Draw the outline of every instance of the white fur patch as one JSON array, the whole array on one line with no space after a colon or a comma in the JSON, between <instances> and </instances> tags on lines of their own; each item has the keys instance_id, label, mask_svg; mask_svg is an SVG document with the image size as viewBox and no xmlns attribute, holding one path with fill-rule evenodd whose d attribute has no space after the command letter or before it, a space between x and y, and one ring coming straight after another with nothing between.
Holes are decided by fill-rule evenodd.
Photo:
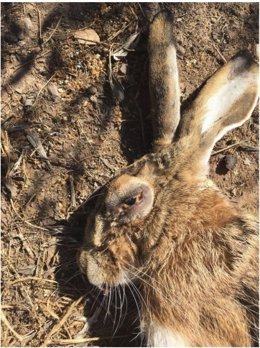
<instances>
[{"instance_id":1,"label":"white fur patch","mask_svg":"<svg viewBox=\"0 0 260 348\"><path fill-rule=\"evenodd\" d=\"M155 324L151 324L148 328L147 336L147 340L148 346L155 347L188 347L189 345L185 343L182 337L177 333L169 329L154 323Z\"/></svg>"},{"instance_id":2,"label":"white fur patch","mask_svg":"<svg viewBox=\"0 0 260 348\"><path fill-rule=\"evenodd\" d=\"M206 106L206 112L203 118L202 129L202 134L209 130L221 116L223 116L237 99L247 90L251 83L255 84L255 75L248 75L248 71L244 75L231 81L227 81L218 92L208 99ZM222 134L219 138L227 131L236 127L240 125L247 120L247 116L249 119L250 113L248 115L244 115L245 117L241 122L229 126L228 129L223 130Z\"/></svg>"}]
</instances>

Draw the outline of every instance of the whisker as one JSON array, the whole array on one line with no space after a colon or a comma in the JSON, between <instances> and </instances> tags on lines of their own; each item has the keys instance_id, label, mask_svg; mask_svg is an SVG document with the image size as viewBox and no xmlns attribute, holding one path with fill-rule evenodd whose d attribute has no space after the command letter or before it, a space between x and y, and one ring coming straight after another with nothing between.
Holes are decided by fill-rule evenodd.
<instances>
[{"instance_id":1,"label":"whisker","mask_svg":"<svg viewBox=\"0 0 260 348\"><path fill-rule=\"evenodd\" d=\"M118 322L116 328L113 333L113 337L115 335L117 331L120 326L121 322L122 312L123 304L121 296L121 292L120 285L115 288L118 290L119 298L120 305L119 310L119 315Z\"/></svg>"},{"instance_id":2,"label":"whisker","mask_svg":"<svg viewBox=\"0 0 260 348\"><path fill-rule=\"evenodd\" d=\"M142 277L133 272L131 272L128 268L128 270L132 275L132 276L137 278L138 279L142 282L149 286L151 288L158 294L166 300L171 303L172 301L172 299L167 297L163 294L159 288L157 288L147 281ZM150 278L154 281L155 281L151 276ZM129 265L130 267L132 266L130 265Z\"/></svg>"},{"instance_id":3,"label":"whisker","mask_svg":"<svg viewBox=\"0 0 260 348\"><path fill-rule=\"evenodd\" d=\"M134 323L139 319L140 322L141 320L141 314L138 302L136 299L134 289L133 290L131 282L129 282L128 287L131 293L135 303L137 309L138 315L138 317L132 322Z\"/></svg>"}]
</instances>

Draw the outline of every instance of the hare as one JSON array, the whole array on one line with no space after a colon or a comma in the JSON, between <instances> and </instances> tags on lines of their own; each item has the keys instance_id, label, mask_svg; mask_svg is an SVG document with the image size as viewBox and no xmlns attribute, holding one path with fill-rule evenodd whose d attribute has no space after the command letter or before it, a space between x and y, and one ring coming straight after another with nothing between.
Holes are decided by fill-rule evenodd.
<instances>
[{"instance_id":1,"label":"hare","mask_svg":"<svg viewBox=\"0 0 260 348\"><path fill-rule=\"evenodd\" d=\"M179 88L175 46L172 31L171 16L165 11L160 11L150 25L149 43L150 79L154 132L154 152L145 156L127 168L123 169L120 174L104 186L93 210L87 220L83 244L78 253L79 268L92 284L107 291L114 287L138 281L141 300L140 306L141 320L140 331L144 336L148 346L258 346L258 227L256 219L238 210L220 191L208 177L210 156L215 143L228 131L243 124L250 116L257 102L258 90L258 67L247 51L240 52L220 69L208 80L191 106L180 116Z\"/></svg>"}]
</instances>

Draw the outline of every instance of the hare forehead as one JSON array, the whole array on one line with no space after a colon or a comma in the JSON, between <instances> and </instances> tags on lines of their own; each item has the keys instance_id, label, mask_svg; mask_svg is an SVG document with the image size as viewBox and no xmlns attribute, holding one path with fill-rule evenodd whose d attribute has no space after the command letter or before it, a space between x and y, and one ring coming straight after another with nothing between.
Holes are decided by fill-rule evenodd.
<instances>
[{"instance_id":1,"label":"hare forehead","mask_svg":"<svg viewBox=\"0 0 260 348\"><path fill-rule=\"evenodd\" d=\"M140 179L126 174L122 175L118 178L114 180L112 184L112 188L119 191L127 189L129 186L142 182Z\"/></svg>"},{"instance_id":2,"label":"hare forehead","mask_svg":"<svg viewBox=\"0 0 260 348\"><path fill-rule=\"evenodd\" d=\"M127 175L123 175L113 181L110 187L106 198L106 202L116 204L121 199L130 194L135 192L137 190L143 185L147 186L147 183L139 178Z\"/></svg>"},{"instance_id":3,"label":"hare forehead","mask_svg":"<svg viewBox=\"0 0 260 348\"><path fill-rule=\"evenodd\" d=\"M117 178L113 181L111 186L114 188L112 189L119 190L123 187L124 187L130 183L128 182L132 179L131 178L129 175L125 174L126 175L122 175L118 178Z\"/></svg>"}]
</instances>

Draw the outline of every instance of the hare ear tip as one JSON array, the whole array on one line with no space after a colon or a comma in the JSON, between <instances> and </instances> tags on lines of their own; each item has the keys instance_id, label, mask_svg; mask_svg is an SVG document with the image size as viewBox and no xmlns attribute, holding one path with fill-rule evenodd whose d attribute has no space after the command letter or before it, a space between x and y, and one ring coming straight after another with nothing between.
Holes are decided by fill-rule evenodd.
<instances>
[{"instance_id":1,"label":"hare ear tip","mask_svg":"<svg viewBox=\"0 0 260 348\"><path fill-rule=\"evenodd\" d=\"M246 49L239 51L231 60L231 68L232 76L236 76L248 71L253 67L257 66L257 65L251 53Z\"/></svg>"},{"instance_id":2,"label":"hare ear tip","mask_svg":"<svg viewBox=\"0 0 260 348\"><path fill-rule=\"evenodd\" d=\"M245 49L244 49L240 51L233 57L232 61L233 60L239 60L239 65L240 63L241 67L248 68L248 66L255 62L253 56L249 50Z\"/></svg>"}]
</instances>

